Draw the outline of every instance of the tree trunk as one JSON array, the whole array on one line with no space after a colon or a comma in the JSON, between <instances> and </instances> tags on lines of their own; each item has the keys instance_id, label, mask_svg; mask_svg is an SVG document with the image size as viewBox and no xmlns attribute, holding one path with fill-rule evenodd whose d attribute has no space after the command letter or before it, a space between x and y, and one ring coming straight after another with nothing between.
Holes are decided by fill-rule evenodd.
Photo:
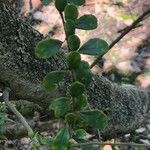
<instances>
[{"instance_id":1,"label":"tree trunk","mask_svg":"<svg viewBox=\"0 0 150 150\"><path fill-rule=\"evenodd\" d=\"M55 56L47 60L43 60L38 58L34 55L34 48L38 41L40 41L43 37L36 31L26 22L22 21L17 15L15 11L10 7L7 1L0 0L0 81L5 84L9 85L17 99L24 99L35 102L44 107L48 106L49 102L60 95L66 95L67 85L67 77L64 83L60 85L56 91L52 93L48 93L43 90L41 84L42 79L46 73L50 71L55 70L63 69L66 64L64 52L62 51ZM87 89L89 100L91 107L98 108L102 110L107 114L109 122L107 128L102 131L102 135L108 138L116 136L133 131L135 129L140 125L143 120L145 115L149 110L150 92L147 90L141 89L131 85L125 85L119 86L116 84L112 83L103 77L95 75L90 86Z\"/></svg>"}]
</instances>

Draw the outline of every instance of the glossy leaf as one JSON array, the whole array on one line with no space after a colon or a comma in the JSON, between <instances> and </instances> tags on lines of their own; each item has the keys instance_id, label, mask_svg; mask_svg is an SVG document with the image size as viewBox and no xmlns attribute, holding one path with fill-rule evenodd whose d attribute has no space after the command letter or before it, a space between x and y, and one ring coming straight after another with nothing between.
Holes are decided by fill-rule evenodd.
<instances>
[{"instance_id":1,"label":"glossy leaf","mask_svg":"<svg viewBox=\"0 0 150 150\"><path fill-rule=\"evenodd\" d=\"M70 137L69 132L67 128L63 128L61 129L60 129L55 138L53 143L52 150L68 150L69 145L69 141Z\"/></svg>"},{"instance_id":2,"label":"glossy leaf","mask_svg":"<svg viewBox=\"0 0 150 150\"><path fill-rule=\"evenodd\" d=\"M75 26L77 29L90 30L96 29L98 25L97 20L97 18L93 15L85 15L83 16L82 16L78 19L76 21L76 25Z\"/></svg>"},{"instance_id":3,"label":"glossy leaf","mask_svg":"<svg viewBox=\"0 0 150 150\"><path fill-rule=\"evenodd\" d=\"M85 0L68 0L68 2L76 5L80 6L85 4Z\"/></svg>"},{"instance_id":4,"label":"glossy leaf","mask_svg":"<svg viewBox=\"0 0 150 150\"><path fill-rule=\"evenodd\" d=\"M66 73L65 71L53 71L51 72L50 72L44 77L43 82L43 87L48 91L52 91L56 89L57 88L57 84L61 81Z\"/></svg>"},{"instance_id":5,"label":"glossy leaf","mask_svg":"<svg viewBox=\"0 0 150 150\"><path fill-rule=\"evenodd\" d=\"M78 51L82 54L93 55L100 55L102 56L108 52L108 46L107 42L103 40L98 38L96 38L88 40L85 44L84 43Z\"/></svg>"},{"instance_id":6,"label":"glossy leaf","mask_svg":"<svg viewBox=\"0 0 150 150\"><path fill-rule=\"evenodd\" d=\"M104 129L106 127L107 123L107 118L106 116L102 111L98 110L90 110L92 111L88 111L80 112L80 114L81 118L86 122L87 122L88 125L98 129Z\"/></svg>"},{"instance_id":7,"label":"glossy leaf","mask_svg":"<svg viewBox=\"0 0 150 150\"><path fill-rule=\"evenodd\" d=\"M37 44L37 45L35 49L35 53L39 58L43 58L46 59L52 56L56 55L56 53L60 50L62 43L61 41L53 39L45 39L41 41Z\"/></svg>"}]
</instances>

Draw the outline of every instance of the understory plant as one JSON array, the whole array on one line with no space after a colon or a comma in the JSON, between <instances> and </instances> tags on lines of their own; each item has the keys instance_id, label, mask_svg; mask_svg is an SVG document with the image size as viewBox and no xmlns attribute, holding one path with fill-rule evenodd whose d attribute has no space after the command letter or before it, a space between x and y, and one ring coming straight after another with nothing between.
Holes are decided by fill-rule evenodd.
<instances>
[{"instance_id":1,"label":"understory plant","mask_svg":"<svg viewBox=\"0 0 150 150\"><path fill-rule=\"evenodd\" d=\"M63 128L60 128L56 136L54 137L51 148L54 150L65 150L72 149L73 143L70 141L75 141L75 143L83 143L87 141L86 134L87 136L87 128L91 127L95 129L101 130L105 128L107 124L107 118L105 114L101 110L95 109L89 109L88 104L88 99L86 89L90 84L93 75L90 69L88 62L81 60L81 54L91 55L96 56L103 56L108 50L108 46L107 42L102 39L98 38L94 38L89 40L81 46L80 39L76 33L76 29L85 30L92 30L97 28L98 24L97 18L91 14L86 14L79 17L78 7L85 4L85 0L55 0L55 6L59 13L61 18L64 29L65 35L65 40L67 44L66 62L67 62L66 68L63 70L57 70L49 72L43 79L43 86L47 91L52 92L57 89L60 82L63 81L64 77L68 76L72 79L69 84L69 90L65 92L68 93L65 97L59 97L51 101L49 109L54 111L55 118L61 118L64 120L65 124ZM47 59L56 55L61 49L63 42L57 39L47 38L38 43L35 49L35 54L40 58ZM92 146L81 146L80 149L92 149ZM50 0L44 0L42 4L49 5Z\"/></svg>"}]
</instances>

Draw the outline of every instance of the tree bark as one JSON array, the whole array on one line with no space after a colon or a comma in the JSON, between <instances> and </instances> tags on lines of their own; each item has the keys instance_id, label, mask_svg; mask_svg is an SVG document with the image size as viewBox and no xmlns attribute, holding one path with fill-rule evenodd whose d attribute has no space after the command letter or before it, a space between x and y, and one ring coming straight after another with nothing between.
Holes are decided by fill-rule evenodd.
<instances>
[{"instance_id":1,"label":"tree bark","mask_svg":"<svg viewBox=\"0 0 150 150\"><path fill-rule=\"evenodd\" d=\"M0 82L4 83L9 85L17 99L24 99L35 102L44 107L48 106L51 100L59 96L66 95L68 79L66 78L65 82L60 85L58 89L54 92L50 93L44 91L41 85L41 81L46 73L53 70L59 70L64 68L66 64L64 51L59 52L56 56L51 58L47 60L43 60L36 57L34 53L34 47L43 37L28 24L19 18L16 13L11 7L7 1L0 0ZM150 104L150 92L145 89L141 89L131 85L118 85L109 81L104 77L95 75L92 80L92 82L87 89L87 93L89 97L89 102L92 108L98 108L102 110L107 114L109 122L107 128L102 131L102 135L107 138L121 135L125 133L128 133L136 129L142 122L146 113L148 113Z\"/></svg>"}]
</instances>

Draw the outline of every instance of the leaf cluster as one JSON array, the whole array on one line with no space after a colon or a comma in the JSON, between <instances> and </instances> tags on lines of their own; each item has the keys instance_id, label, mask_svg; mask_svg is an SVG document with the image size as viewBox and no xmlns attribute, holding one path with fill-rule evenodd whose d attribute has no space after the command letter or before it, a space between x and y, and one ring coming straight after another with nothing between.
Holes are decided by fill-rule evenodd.
<instances>
[{"instance_id":1,"label":"leaf cluster","mask_svg":"<svg viewBox=\"0 0 150 150\"><path fill-rule=\"evenodd\" d=\"M70 145L70 139L72 138L77 141L84 140L87 133L85 130L88 125L96 129L102 129L106 127L107 123L107 118L105 114L101 111L97 109L88 110L88 99L86 93L86 89L90 84L93 75L90 69L88 62L81 60L81 54L84 54L96 56L103 56L108 50L108 46L107 42L102 39L94 38L89 40L81 46L80 38L76 34L76 29L85 30L92 30L97 28L98 24L97 18L91 14L86 14L79 17L78 7L85 4L85 0L55 0L55 6L59 13L62 19L66 37L66 41L68 46L68 53L66 54L67 68L64 70L57 70L49 72L43 79L43 86L47 91L51 92L57 89L60 82L62 82L64 77L71 74L71 79L72 79L70 84L69 95L65 97L60 97L53 100L48 108L54 110L55 117L59 117L63 118L66 123L66 126L60 129L54 139L53 144L53 150L65 150L69 149ZM48 38L43 40L38 43L35 49L35 54L40 58L47 59L56 55L60 50L62 46L63 42L59 40L55 39ZM48 5L50 2L50 0L44 0L42 4Z\"/></svg>"}]
</instances>

